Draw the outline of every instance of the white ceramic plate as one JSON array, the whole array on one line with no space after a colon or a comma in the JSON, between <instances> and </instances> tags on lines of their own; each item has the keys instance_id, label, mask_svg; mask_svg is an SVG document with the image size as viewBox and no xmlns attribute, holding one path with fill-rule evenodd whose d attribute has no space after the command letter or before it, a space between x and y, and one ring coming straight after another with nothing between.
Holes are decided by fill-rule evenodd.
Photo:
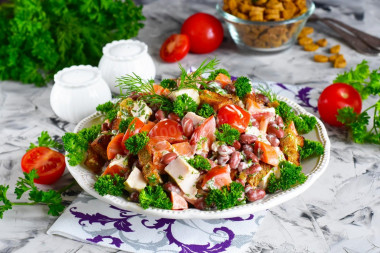
<instances>
[{"instance_id":1,"label":"white ceramic plate","mask_svg":"<svg viewBox=\"0 0 380 253\"><path fill-rule=\"evenodd\" d=\"M192 208L190 209L179 211L154 208L143 209L136 203L128 201L127 198L108 195L100 196L93 188L95 181L95 174L82 165L74 166L69 166L66 157L66 163L69 170L80 186L88 193L98 199L123 209L128 210L147 215L165 218L180 219L215 219L236 217L257 212L261 210L267 209L280 204L295 197L303 192L307 189L320 177L327 167L330 157L330 142L325 128L322 122L317 117L317 122L315 130L303 136L308 139L320 141L324 147L324 153L322 156L309 159L302 163L303 171L308 177L305 183L285 191L281 191L273 194L267 194L263 199L243 205L223 210L211 211L204 211ZM84 128L90 127L91 125L100 123L100 113L94 113L78 123L74 130L75 133ZM278 96L278 99L287 103L298 113L311 115L296 103L284 97Z\"/></svg>"}]
</instances>

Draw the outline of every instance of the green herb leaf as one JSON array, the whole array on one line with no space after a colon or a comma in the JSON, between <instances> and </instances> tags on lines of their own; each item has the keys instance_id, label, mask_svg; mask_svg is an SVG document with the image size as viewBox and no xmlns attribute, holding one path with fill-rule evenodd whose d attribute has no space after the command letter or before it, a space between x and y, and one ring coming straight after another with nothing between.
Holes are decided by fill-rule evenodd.
<instances>
[{"instance_id":1,"label":"green herb leaf","mask_svg":"<svg viewBox=\"0 0 380 253\"><path fill-rule=\"evenodd\" d=\"M125 145L126 149L130 151L130 153L136 155L141 149L145 147L145 146L149 141L149 137L147 136L147 132L141 132L143 133L139 133L130 137L125 141Z\"/></svg>"},{"instance_id":2,"label":"green herb leaf","mask_svg":"<svg viewBox=\"0 0 380 253\"><path fill-rule=\"evenodd\" d=\"M170 209L172 208L172 204L169 197L167 195L164 191L161 185L153 186L148 185L140 192L139 197L139 201L142 208L147 209L149 206L164 209Z\"/></svg>"},{"instance_id":3,"label":"green herb leaf","mask_svg":"<svg viewBox=\"0 0 380 253\"><path fill-rule=\"evenodd\" d=\"M235 140L239 140L240 136L240 134L238 130L233 128L228 124L223 124L219 127L219 131L216 131L215 136L216 134L216 139L222 142L224 142L228 144L228 145L232 145L233 144Z\"/></svg>"},{"instance_id":4,"label":"green herb leaf","mask_svg":"<svg viewBox=\"0 0 380 253\"><path fill-rule=\"evenodd\" d=\"M215 109L214 111L213 107L208 104L203 104L199 110L197 112L198 115L205 118L211 117L210 116L215 114Z\"/></svg>"},{"instance_id":5,"label":"green herb leaf","mask_svg":"<svg viewBox=\"0 0 380 253\"><path fill-rule=\"evenodd\" d=\"M117 174L113 175L103 175L99 177L97 177L97 179L94 185L94 189L102 196L103 196L107 194L115 196L120 196L123 194L124 186L124 181L126 180Z\"/></svg>"},{"instance_id":6,"label":"green herb leaf","mask_svg":"<svg viewBox=\"0 0 380 253\"><path fill-rule=\"evenodd\" d=\"M83 129L76 134L74 133L66 133L62 138L64 145L64 149L68 152L67 157L69 158L68 161L71 166L75 166L83 162L86 156L86 152L88 148L89 143L96 139L101 129L101 125L95 125L91 127Z\"/></svg>"},{"instance_id":7,"label":"green herb leaf","mask_svg":"<svg viewBox=\"0 0 380 253\"><path fill-rule=\"evenodd\" d=\"M9 190L9 185L5 186L6 185L0 185L0 202L3 202L3 205L0 205L0 219L4 218L3 217L4 212L8 210L12 209L12 204L8 199L6 195L7 193L8 188Z\"/></svg>"},{"instance_id":8,"label":"green herb leaf","mask_svg":"<svg viewBox=\"0 0 380 253\"><path fill-rule=\"evenodd\" d=\"M314 156L321 155L324 153L324 148L322 144L320 142L306 139L304 139L304 143L303 147L300 147L299 151L301 160Z\"/></svg>"},{"instance_id":9,"label":"green herb leaf","mask_svg":"<svg viewBox=\"0 0 380 253\"><path fill-rule=\"evenodd\" d=\"M205 200L206 204L209 206L216 206L218 210L221 210L244 204L246 203L244 196L244 186L241 184L237 182L233 182L228 186L230 187L224 186L219 190L219 189L211 189Z\"/></svg>"},{"instance_id":10,"label":"green herb leaf","mask_svg":"<svg viewBox=\"0 0 380 253\"><path fill-rule=\"evenodd\" d=\"M176 113L181 119L185 114L187 112L195 112L197 109L197 105L195 101L190 97L186 94L181 94L183 95L178 96L174 102L173 105L173 112Z\"/></svg>"},{"instance_id":11,"label":"green herb leaf","mask_svg":"<svg viewBox=\"0 0 380 253\"><path fill-rule=\"evenodd\" d=\"M297 166L287 161L282 161L279 165L281 177L278 180L275 176L274 173L271 174L268 181L268 186L266 190L269 193L273 193L277 191L278 190L286 190L291 188L298 184L302 184L306 181L307 177L303 172L302 174L302 168L301 166Z\"/></svg>"},{"instance_id":12,"label":"green herb leaf","mask_svg":"<svg viewBox=\"0 0 380 253\"><path fill-rule=\"evenodd\" d=\"M30 143L30 145L27 151L28 151L36 147L46 147L58 149L62 149L63 147L64 146L55 141L51 138L47 131L42 131L40 137L38 137L38 145L33 144L35 143Z\"/></svg>"},{"instance_id":13,"label":"green herb leaf","mask_svg":"<svg viewBox=\"0 0 380 253\"><path fill-rule=\"evenodd\" d=\"M110 101L107 102L103 104L101 104L96 107L96 110L105 114L105 118L109 120L111 122L115 119L117 115L117 111L118 111L115 104Z\"/></svg>"},{"instance_id":14,"label":"green herb leaf","mask_svg":"<svg viewBox=\"0 0 380 253\"><path fill-rule=\"evenodd\" d=\"M211 165L209 161L205 158L203 156L197 155L195 157L188 160L187 162L193 167L199 170L203 170L207 171L211 169Z\"/></svg>"},{"instance_id":15,"label":"green herb leaf","mask_svg":"<svg viewBox=\"0 0 380 253\"><path fill-rule=\"evenodd\" d=\"M249 79L246 77L238 77L236 81L235 82L236 94L240 99L244 98L244 96L252 91L252 86Z\"/></svg>"},{"instance_id":16,"label":"green herb leaf","mask_svg":"<svg viewBox=\"0 0 380 253\"><path fill-rule=\"evenodd\" d=\"M177 88L177 82L175 80L171 79L165 79L160 82L162 83L160 83L162 87L170 90L173 90Z\"/></svg>"}]
</instances>

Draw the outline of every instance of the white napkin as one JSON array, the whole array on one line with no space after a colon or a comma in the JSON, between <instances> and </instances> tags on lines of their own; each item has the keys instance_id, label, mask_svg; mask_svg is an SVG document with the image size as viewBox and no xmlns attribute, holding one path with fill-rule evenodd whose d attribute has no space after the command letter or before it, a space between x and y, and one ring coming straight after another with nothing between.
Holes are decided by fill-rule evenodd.
<instances>
[{"instance_id":1,"label":"white napkin","mask_svg":"<svg viewBox=\"0 0 380 253\"><path fill-rule=\"evenodd\" d=\"M220 252L241 252L247 249L251 243L256 232L267 211L262 211L255 214L229 219L205 220L196 219L188 220L179 220L150 217L129 211L123 210L96 199L86 194L82 193L78 197L64 212L51 227L46 233L59 235L79 241L132 252Z\"/></svg>"}]
</instances>

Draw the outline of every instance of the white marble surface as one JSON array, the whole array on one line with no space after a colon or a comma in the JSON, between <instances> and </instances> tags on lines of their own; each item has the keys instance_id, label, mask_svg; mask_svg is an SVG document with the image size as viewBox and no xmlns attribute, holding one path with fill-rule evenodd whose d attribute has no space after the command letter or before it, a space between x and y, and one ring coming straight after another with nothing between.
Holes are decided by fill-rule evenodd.
<instances>
[{"instance_id":1,"label":"white marble surface","mask_svg":"<svg viewBox=\"0 0 380 253\"><path fill-rule=\"evenodd\" d=\"M314 185L299 197L271 209L252 242L250 252L380 252L380 146L353 144L344 130L327 127L332 144L330 163L326 172ZM43 129L56 137L73 130L74 126L59 119L51 110L49 100L51 86L40 88L7 81L0 84L0 184L10 184L10 199L16 199L13 190L18 177L22 175L20 161L30 142L35 140ZM280 54L264 56L239 52L226 32L224 41L219 49L208 55L198 55L190 54L181 62L185 67L196 66L205 58L217 56L221 61L221 65L236 75L246 74L268 80L297 85L305 84L321 89L329 84L341 70L332 68L327 64L318 64L312 61L312 53L303 51L297 46ZM46 231L56 218L47 215L47 208L43 206L15 207L4 214L4 219L0 220L0 252L116 252L112 250L82 243L56 236L47 235ZM190 14L201 11L215 14L213 1L174 1L167 0L153 2L144 6L144 13L147 18L145 27L137 38L146 42L157 67L158 78L178 75L178 65L163 63L159 58L159 48L164 39L169 35L180 31L181 24ZM329 7L330 12L318 7L317 13L321 15L330 15L365 31L380 36L380 0L348 1L337 1L338 6ZM331 44L341 43L343 52L348 62L347 70L365 59L369 60L371 68L378 68L380 64L380 57L366 56L357 53L341 42L321 26L310 24L317 28L313 38L326 37ZM65 198L67 206L81 190L74 187ZM67 173L54 187L58 188L71 180L71 176ZM363 20L356 20L353 13L358 17L364 16ZM323 1L329 5L334 1Z\"/></svg>"}]
</instances>

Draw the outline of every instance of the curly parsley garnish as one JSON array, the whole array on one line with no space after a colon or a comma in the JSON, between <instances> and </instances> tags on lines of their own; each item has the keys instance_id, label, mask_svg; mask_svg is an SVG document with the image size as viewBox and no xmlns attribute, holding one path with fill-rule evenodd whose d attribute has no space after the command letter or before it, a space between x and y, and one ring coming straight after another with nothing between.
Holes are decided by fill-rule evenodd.
<instances>
[{"instance_id":1,"label":"curly parsley garnish","mask_svg":"<svg viewBox=\"0 0 380 253\"><path fill-rule=\"evenodd\" d=\"M146 209L150 206L165 209L170 209L172 208L172 204L169 197L167 195L164 191L162 186L161 185L153 186L148 185L140 192L139 197L139 201L142 208Z\"/></svg>"},{"instance_id":2,"label":"curly parsley garnish","mask_svg":"<svg viewBox=\"0 0 380 253\"><path fill-rule=\"evenodd\" d=\"M219 131L216 131L215 136L216 134L216 139L222 142L224 142L228 144L228 145L232 145L233 144L235 140L239 140L240 136L240 134L238 130L233 128L228 124L223 124L219 127Z\"/></svg>"},{"instance_id":3,"label":"curly parsley garnish","mask_svg":"<svg viewBox=\"0 0 380 253\"><path fill-rule=\"evenodd\" d=\"M187 162L193 167L199 170L205 170L207 171L211 169L211 165L209 161L205 158L203 156L197 155L193 158L188 160Z\"/></svg>"},{"instance_id":4,"label":"curly parsley garnish","mask_svg":"<svg viewBox=\"0 0 380 253\"><path fill-rule=\"evenodd\" d=\"M178 96L174 102L173 105L173 112L176 113L181 119L185 114L187 112L195 112L197 109L197 105L195 101L190 97L186 94L181 94L183 95Z\"/></svg>"},{"instance_id":5,"label":"curly parsley garnish","mask_svg":"<svg viewBox=\"0 0 380 253\"><path fill-rule=\"evenodd\" d=\"M141 132L143 133L139 133L130 137L125 141L125 145L126 149L130 151L131 153L132 154L136 155L139 151L145 147L145 146L149 141L149 137L147 136L147 132Z\"/></svg>"},{"instance_id":6,"label":"curly parsley garnish","mask_svg":"<svg viewBox=\"0 0 380 253\"><path fill-rule=\"evenodd\" d=\"M214 111L213 107L208 104L203 104L199 110L197 112L198 115L205 118L211 117L210 116L215 114L215 109Z\"/></svg>"},{"instance_id":7,"label":"curly parsley garnish","mask_svg":"<svg viewBox=\"0 0 380 253\"><path fill-rule=\"evenodd\" d=\"M244 204L246 203L244 196L244 186L241 184L237 182L232 182L228 187L224 186L220 189L211 189L205 200L206 204L209 206L216 206L218 210L221 210Z\"/></svg>"}]
</instances>

